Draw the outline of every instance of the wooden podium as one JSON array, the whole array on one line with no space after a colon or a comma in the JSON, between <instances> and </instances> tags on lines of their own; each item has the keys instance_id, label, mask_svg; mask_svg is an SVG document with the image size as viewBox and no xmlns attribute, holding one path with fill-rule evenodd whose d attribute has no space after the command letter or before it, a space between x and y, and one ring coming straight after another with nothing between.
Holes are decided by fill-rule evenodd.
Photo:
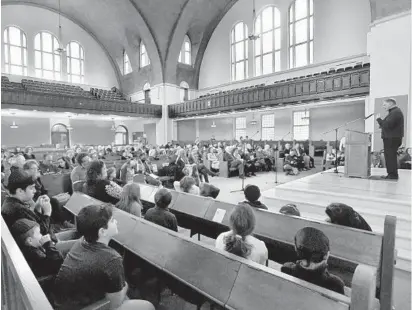
<instances>
[{"instance_id":1,"label":"wooden podium","mask_svg":"<svg viewBox=\"0 0 412 310\"><path fill-rule=\"evenodd\" d=\"M345 166L344 173L346 177L370 178L371 172L371 135L368 133L360 132L358 131L346 130L345 135L346 139L345 154Z\"/></svg>"}]
</instances>

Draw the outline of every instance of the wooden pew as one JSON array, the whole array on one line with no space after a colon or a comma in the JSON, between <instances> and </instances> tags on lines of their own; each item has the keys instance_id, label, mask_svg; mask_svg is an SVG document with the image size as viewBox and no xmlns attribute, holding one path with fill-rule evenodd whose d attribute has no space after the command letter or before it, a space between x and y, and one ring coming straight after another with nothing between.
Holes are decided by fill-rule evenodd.
<instances>
[{"instance_id":1,"label":"wooden pew","mask_svg":"<svg viewBox=\"0 0 412 310\"><path fill-rule=\"evenodd\" d=\"M392 290L394 273L396 217L386 216L385 221L384 234L375 233L346 227L306 218L289 216L264 210L256 209L255 215L257 223L254 234L259 239L265 242L269 252L269 258L280 263L295 259L294 244L294 236L299 229L309 226L322 230L329 237L331 256L329 261L332 270L345 280L346 285L350 285L352 276L358 264L370 266L377 269L376 293L384 309L391 310L392 300ZM191 229L191 235L202 234L211 238L215 238L221 233L229 230L229 216L235 205L204 197L191 195L186 193L171 191L173 196L170 206L171 211L177 216L179 226ZM141 190L141 200L152 204L152 199L145 195L149 192L152 197L157 190L152 186L153 190L147 189L148 185L142 185ZM215 216L218 209L220 213L225 212L222 221L217 221Z\"/></svg>"},{"instance_id":2,"label":"wooden pew","mask_svg":"<svg viewBox=\"0 0 412 310\"><path fill-rule=\"evenodd\" d=\"M376 270L369 266L359 265L355 272L353 287L350 296L345 296L282 273L202 243L114 208L114 216L117 220L119 233L114 238L114 242L124 248L124 261L140 259L150 264L160 272L165 278L169 277L200 295L206 300L225 309L251 310L288 309L353 310L366 310L379 309L379 303L374 297ZM76 216L83 207L99 201L82 194L75 193L65 207Z\"/></svg>"}]
</instances>

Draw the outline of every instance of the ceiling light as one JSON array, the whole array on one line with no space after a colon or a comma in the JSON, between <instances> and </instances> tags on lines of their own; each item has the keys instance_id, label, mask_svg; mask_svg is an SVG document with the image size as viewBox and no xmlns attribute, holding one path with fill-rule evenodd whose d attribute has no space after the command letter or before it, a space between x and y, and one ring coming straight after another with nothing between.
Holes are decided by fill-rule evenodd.
<instances>
[{"instance_id":1,"label":"ceiling light","mask_svg":"<svg viewBox=\"0 0 412 310\"><path fill-rule=\"evenodd\" d=\"M215 121L213 121L211 126L212 128L216 128L216 126Z\"/></svg>"},{"instance_id":2,"label":"ceiling light","mask_svg":"<svg viewBox=\"0 0 412 310\"><path fill-rule=\"evenodd\" d=\"M14 120L10 126L11 129L17 129L18 127L18 126L15 122Z\"/></svg>"}]
</instances>

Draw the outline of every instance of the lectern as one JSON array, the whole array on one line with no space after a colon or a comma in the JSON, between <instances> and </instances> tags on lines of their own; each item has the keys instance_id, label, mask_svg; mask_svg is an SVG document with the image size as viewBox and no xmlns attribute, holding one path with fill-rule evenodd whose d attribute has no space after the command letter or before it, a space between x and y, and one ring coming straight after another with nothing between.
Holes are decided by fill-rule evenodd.
<instances>
[{"instance_id":1,"label":"lectern","mask_svg":"<svg viewBox=\"0 0 412 310\"><path fill-rule=\"evenodd\" d=\"M371 135L368 133L360 132L358 131L346 130L345 135L346 139L345 154L345 166L344 173L346 177L369 178L371 174Z\"/></svg>"}]
</instances>

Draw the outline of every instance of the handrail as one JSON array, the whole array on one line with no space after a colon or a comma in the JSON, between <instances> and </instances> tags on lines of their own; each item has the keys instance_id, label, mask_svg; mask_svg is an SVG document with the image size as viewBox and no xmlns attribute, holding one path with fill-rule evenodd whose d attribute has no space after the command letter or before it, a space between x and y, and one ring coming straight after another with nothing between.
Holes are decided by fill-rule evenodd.
<instances>
[{"instance_id":1,"label":"handrail","mask_svg":"<svg viewBox=\"0 0 412 310\"><path fill-rule=\"evenodd\" d=\"M1 251L2 255L1 260L1 267L2 283L1 288L2 296L2 309L19 309L36 310L40 309L45 310L53 310L53 309L34 275L4 221L3 217L1 217Z\"/></svg>"}]
</instances>

